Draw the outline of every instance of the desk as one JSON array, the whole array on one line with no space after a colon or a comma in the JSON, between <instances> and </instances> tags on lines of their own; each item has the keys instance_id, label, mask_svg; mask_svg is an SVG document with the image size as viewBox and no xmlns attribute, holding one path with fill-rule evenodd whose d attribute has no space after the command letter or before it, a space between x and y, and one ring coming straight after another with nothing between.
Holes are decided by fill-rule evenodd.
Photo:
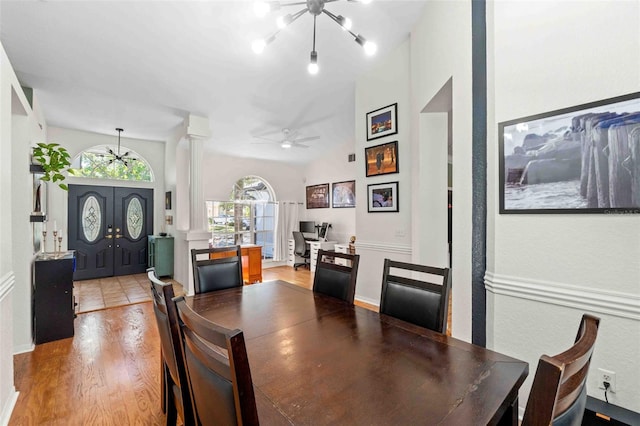
<instances>
[{"instance_id":1,"label":"desk","mask_svg":"<svg viewBox=\"0 0 640 426\"><path fill-rule=\"evenodd\" d=\"M243 329L261 424L311 424L318 425L361 424L382 425L443 424L452 425L517 424L517 406L518 390L528 374L528 363L400 321L282 281L270 281L260 284L201 294L185 298L196 312L225 327Z\"/></svg>"},{"instance_id":2,"label":"desk","mask_svg":"<svg viewBox=\"0 0 640 426\"><path fill-rule=\"evenodd\" d=\"M250 284L258 282L262 282L262 261L261 246L253 244L249 244L245 245L241 245L242 263L243 281ZM235 255L235 252L230 251L228 252L220 252L215 254L211 254L209 258L224 257L231 257Z\"/></svg>"}]
</instances>

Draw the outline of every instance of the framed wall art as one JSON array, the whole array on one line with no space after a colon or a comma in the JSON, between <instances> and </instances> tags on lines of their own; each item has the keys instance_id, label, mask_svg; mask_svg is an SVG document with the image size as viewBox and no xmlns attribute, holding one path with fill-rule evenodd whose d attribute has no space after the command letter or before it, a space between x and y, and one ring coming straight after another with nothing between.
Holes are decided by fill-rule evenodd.
<instances>
[{"instance_id":1,"label":"framed wall art","mask_svg":"<svg viewBox=\"0 0 640 426\"><path fill-rule=\"evenodd\" d=\"M329 184L325 183L306 187L306 209L325 208L329 208Z\"/></svg>"},{"instance_id":2,"label":"framed wall art","mask_svg":"<svg viewBox=\"0 0 640 426\"><path fill-rule=\"evenodd\" d=\"M398 163L398 145L397 141L387 143L365 148L365 157L366 177L388 174L397 173L399 172Z\"/></svg>"},{"instance_id":3,"label":"framed wall art","mask_svg":"<svg viewBox=\"0 0 640 426\"><path fill-rule=\"evenodd\" d=\"M397 134L397 103L367 113L366 116L367 140L371 140L390 135Z\"/></svg>"},{"instance_id":4,"label":"framed wall art","mask_svg":"<svg viewBox=\"0 0 640 426\"><path fill-rule=\"evenodd\" d=\"M171 210L172 208L172 195L171 191L169 191L165 193L165 209L167 210Z\"/></svg>"},{"instance_id":5,"label":"framed wall art","mask_svg":"<svg viewBox=\"0 0 640 426\"><path fill-rule=\"evenodd\" d=\"M640 92L580 105L499 123L499 210L500 214L521 213L640 213Z\"/></svg>"},{"instance_id":6,"label":"framed wall art","mask_svg":"<svg viewBox=\"0 0 640 426\"><path fill-rule=\"evenodd\" d=\"M332 208L350 208L355 207L356 203L356 196L355 180L332 183Z\"/></svg>"},{"instance_id":7,"label":"framed wall art","mask_svg":"<svg viewBox=\"0 0 640 426\"><path fill-rule=\"evenodd\" d=\"M368 212L399 212L398 195L398 181L395 182L391 182L367 185L368 199Z\"/></svg>"}]
</instances>

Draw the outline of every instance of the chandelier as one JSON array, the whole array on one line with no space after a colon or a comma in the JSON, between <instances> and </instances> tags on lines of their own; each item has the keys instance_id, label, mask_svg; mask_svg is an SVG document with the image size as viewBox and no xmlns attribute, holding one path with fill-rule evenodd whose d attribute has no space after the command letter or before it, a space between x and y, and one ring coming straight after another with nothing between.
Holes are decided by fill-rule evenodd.
<instances>
[{"instance_id":1,"label":"chandelier","mask_svg":"<svg viewBox=\"0 0 640 426\"><path fill-rule=\"evenodd\" d=\"M114 152L111 148L107 148L108 154L112 156L107 163L112 164L118 161L122 162L125 167L130 167L133 162L137 161L137 158L130 157L131 152L128 151L121 155L120 152L121 145L120 142L121 132L124 130L121 128L114 129L118 132L118 139L117 152Z\"/></svg>"},{"instance_id":2,"label":"chandelier","mask_svg":"<svg viewBox=\"0 0 640 426\"><path fill-rule=\"evenodd\" d=\"M276 21L278 28L275 32L265 39L254 40L252 48L255 53L262 53L267 45L274 41L277 34L283 29L292 23L307 12L313 15L313 43L308 70L309 74L317 74L319 69L318 64L318 57L315 46L316 42L316 19L322 12L326 15L343 28L342 29L352 35L357 43L362 46L366 54L372 55L376 52L377 48L376 44L367 40L361 35L351 31L352 24L351 20L340 15L336 15L325 9L325 4L340 0L308 0L296 2L286 3L278 1L260 1L255 3L254 10L259 17L263 17L272 10L279 10L279 8L300 5L305 5L304 8L295 13L279 16ZM370 2L370 0L345 0L352 2L357 2L365 4Z\"/></svg>"}]
</instances>

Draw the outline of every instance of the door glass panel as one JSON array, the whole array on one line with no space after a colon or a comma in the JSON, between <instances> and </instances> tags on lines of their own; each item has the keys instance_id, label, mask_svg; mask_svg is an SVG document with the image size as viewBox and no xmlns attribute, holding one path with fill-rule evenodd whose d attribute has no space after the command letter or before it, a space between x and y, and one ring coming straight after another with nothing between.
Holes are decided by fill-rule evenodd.
<instances>
[{"instance_id":1,"label":"door glass panel","mask_svg":"<svg viewBox=\"0 0 640 426\"><path fill-rule=\"evenodd\" d=\"M138 198L133 198L129 204L127 210L127 226L129 234L132 239L138 239L141 234L143 226L143 215L142 206Z\"/></svg>"},{"instance_id":2,"label":"door glass panel","mask_svg":"<svg viewBox=\"0 0 640 426\"><path fill-rule=\"evenodd\" d=\"M102 214L99 203L96 197L92 195L85 200L82 210L82 226L85 239L89 242L93 242L98 238L100 229L101 229Z\"/></svg>"}]
</instances>

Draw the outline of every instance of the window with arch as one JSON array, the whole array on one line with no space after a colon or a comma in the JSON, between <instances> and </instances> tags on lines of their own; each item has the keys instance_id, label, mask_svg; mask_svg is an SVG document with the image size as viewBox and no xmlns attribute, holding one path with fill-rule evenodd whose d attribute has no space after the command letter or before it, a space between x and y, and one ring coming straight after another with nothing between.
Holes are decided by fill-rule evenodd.
<instances>
[{"instance_id":1,"label":"window with arch","mask_svg":"<svg viewBox=\"0 0 640 426\"><path fill-rule=\"evenodd\" d=\"M272 189L268 183L259 177L255 176L245 176L234 184L228 201L206 201L209 230L212 234L211 244L216 247L234 245L255 244L262 246L262 253L263 259L273 259L274 246L275 212L275 197Z\"/></svg>"},{"instance_id":2,"label":"window with arch","mask_svg":"<svg viewBox=\"0 0 640 426\"><path fill-rule=\"evenodd\" d=\"M127 153L122 160L116 160L113 155L109 154L109 150L116 153L117 147L110 145L100 145L88 149L82 152L75 157L72 162L72 168L76 170L75 176L99 179L111 179L152 182L153 176L151 168L147 161L135 152L125 147L120 147L120 152Z\"/></svg>"}]
</instances>

